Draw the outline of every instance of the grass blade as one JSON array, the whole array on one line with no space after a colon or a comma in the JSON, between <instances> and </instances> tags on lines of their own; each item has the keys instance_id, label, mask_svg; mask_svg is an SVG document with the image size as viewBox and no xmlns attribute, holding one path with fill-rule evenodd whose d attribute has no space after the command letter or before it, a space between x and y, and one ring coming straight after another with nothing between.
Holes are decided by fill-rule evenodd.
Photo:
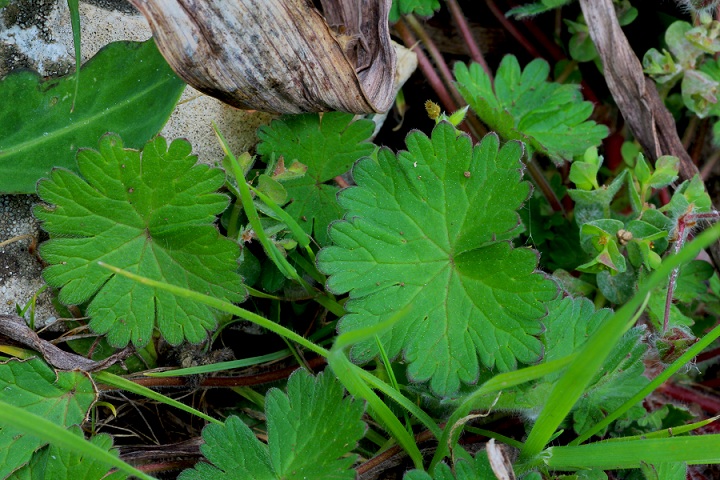
<instances>
[{"instance_id":1,"label":"grass blade","mask_svg":"<svg viewBox=\"0 0 720 480\"><path fill-rule=\"evenodd\" d=\"M571 446L551 447L546 450L548 454L544 462L551 468L557 470L571 470L588 468L609 469L640 468L641 463L650 464L684 462L689 465L700 464L715 464L720 463L720 434L689 436L666 438L634 440L622 442L600 442L578 446Z\"/></svg>"},{"instance_id":2,"label":"grass blade","mask_svg":"<svg viewBox=\"0 0 720 480\"><path fill-rule=\"evenodd\" d=\"M530 433L521 453L521 458L527 459L540 453L587 387L592 378L602 365L625 331L632 325L631 320L647 297L651 290L666 281L673 269L693 259L703 249L709 246L720 237L720 223L704 232L679 252L666 258L658 269L644 282L640 285L637 294L621 308L589 339L573 362L556 384Z\"/></svg>"},{"instance_id":3,"label":"grass blade","mask_svg":"<svg viewBox=\"0 0 720 480\"><path fill-rule=\"evenodd\" d=\"M152 480L154 478L136 469L110 453L82 438L40 416L35 415L23 409L7 403L0 400L0 424L13 427L25 433L32 435L55 445L77 452L113 467L129 475L145 480Z\"/></svg>"},{"instance_id":4,"label":"grass blade","mask_svg":"<svg viewBox=\"0 0 720 480\"><path fill-rule=\"evenodd\" d=\"M110 373L106 371L103 371L92 374L93 379L97 382L109 385L152 399L195 415L212 423L222 425L224 423L191 407L138 384L122 377Z\"/></svg>"}]
</instances>

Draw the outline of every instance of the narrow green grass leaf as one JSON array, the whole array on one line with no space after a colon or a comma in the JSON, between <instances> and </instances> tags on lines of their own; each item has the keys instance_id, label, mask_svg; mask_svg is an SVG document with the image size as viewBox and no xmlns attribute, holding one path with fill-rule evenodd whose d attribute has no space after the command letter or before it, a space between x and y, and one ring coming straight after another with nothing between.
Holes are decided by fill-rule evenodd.
<instances>
[{"instance_id":1,"label":"narrow green grass leaf","mask_svg":"<svg viewBox=\"0 0 720 480\"><path fill-rule=\"evenodd\" d=\"M700 235L677 254L669 256L653 274L639 286L637 294L621 308L601 327L593 335L579 352L575 359L555 386L533 427L521 453L521 458L530 458L540 453L586 388L626 330L632 326L633 316L639 314L638 309L647 301L648 295L653 289L666 281L673 269L693 259L702 249L706 248L720 237L720 224L717 224Z\"/></svg>"},{"instance_id":2,"label":"narrow green grass leaf","mask_svg":"<svg viewBox=\"0 0 720 480\"><path fill-rule=\"evenodd\" d=\"M654 438L667 438L681 435L703 427L720 419L720 415L711 418L685 425L678 426L656 431L628 437L615 437L603 440L606 442L611 442L615 441L619 442L626 441L647 439ZM574 446L571 443L570 446Z\"/></svg>"},{"instance_id":3,"label":"narrow green grass leaf","mask_svg":"<svg viewBox=\"0 0 720 480\"><path fill-rule=\"evenodd\" d=\"M375 419L380 422L397 441L400 446L407 452L417 469L423 469L422 455L414 439L405 429L399 420L388 407L368 386L358 374L359 367L349 361L342 351L338 349L333 351L328 358L328 363L334 373L341 381L350 394L357 398L367 401L370 412Z\"/></svg>"},{"instance_id":4,"label":"narrow green grass leaf","mask_svg":"<svg viewBox=\"0 0 720 480\"><path fill-rule=\"evenodd\" d=\"M612 412L604 419L600 422L582 433L579 437L572 441L569 445L578 445L584 442L605 428L611 423L622 416L628 409L639 402L661 385L717 339L720 337L720 325L719 325L705 335L689 348L681 356L654 378L651 382L629 399L621 406Z\"/></svg>"},{"instance_id":5,"label":"narrow green grass leaf","mask_svg":"<svg viewBox=\"0 0 720 480\"><path fill-rule=\"evenodd\" d=\"M329 356L329 351L317 345L294 332L263 317L226 301L217 298L163 282L153 280L98 261L99 265L127 278L149 286L167 291L175 295L190 299L194 301L237 316L242 319L250 321L279 335L287 338L324 357Z\"/></svg>"},{"instance_id":6,"label":"narrow green grass leaf","mask_svg":"<svg viewBox=\"0 0 720 480\"><path fill-rule=\"evenodd\" d=\"M74 110L75 100L79 92L81 63L81 36L80 23L79 0L67 0L68 7L70 12L71 24L73 38L75 59L75 87L71 112Z\"/></svg>"},{"instance_id":7,"label":"narrow green grass leaf","mask_svg":"<svg viewBox=\"0 0 720 480\"><path fill-rule=\"evenodd\" d=\"M335 341L328 360L329 365L348 391L357 398L361 398L368 402L371 414L378 420L406 451L417 468L423 470L422 456L414 439L384 402L368 386L362 378L368 376L364 370L350 362L344 353L344 349L369 338L376 337L384 331L392 327L408 313L409 307L406 307L381 323L339 335ZM388 385L388 390L397 391Z\"/></svg>"},{"instance_id":8,"label":"narrow green grass leaf","mask_svg":"<svg viewBox=\"0 0 720 480\"><path fill-rule=\"evenodd\" d=\"M173 369L161 372L150 372L144 373L145 376L158 378L169 377L173 377L202 374L228 370L261 364L267 362L278 360L290 356L291 352L287 349L272 353L260 356L246 358L242 359L186 368Z\"/></svg>"},{"instance_id":9,"label":"narrow green grass leaf","mask_svg":"<svg viewBox=\"0 0 720 480\"><path fill-rule=\"evenodd\" d=\"M212 423L222 424L222 422L189 406L168 397L136 383L119 376L110 373L106 371L102 371L91 374L96 382L116 387L126 391L140 395L179 409L204 419Z\"/></svg>"},{"instance_id":10,"label":"narrow green grass leaf","mask_svg":"<svg viewBox=\"0 0 720 480\"><path fill-rule=\"evenodd\" d=\"M6 426L11 426L17 431L25 432L43 441L74 451L83 453L86 457L91 458L117 468L126 473L137 477L143 480L154 480L151 476L129 465L108 451L94 444L41 416L30 413L27 409L14 406L0 399L0 423Z\"/></svg>"},{"instance_id":11,"label":"narrow green grass leaf","mask_svg":"<svg viewBox=\"0 0 720 480\"><path fill-rule=\"evenodd\" d=\"M450 445L454 445L462 430L458 429L453 430L453 426L475 408L479 399L489 394L496 392L553 374L565 368L576 359L577 353L567 357L543 363L518 370L497 375L488 380L472 393L463 398L447 421L446 426L438 442L438 447L431 462L430 471L434 469L442 459L450 454ZM449 438L452 433L454 438Z\"/></svg>"},{"instance_id":12,"label":"narrow green grass leaf","mask_svg":"<svg viewBox=\"0 0 720 480\"><path fill-rule=\"evenodd\" d=\"M651 439L634 440L621 442L601 442L578 446L569 446L551 447L546 450L545 464L553 470L571 470L589 468L612 469L639 468L642 463L650 464L684 462L689 465L704 464L720 464L720 434Z\"/></svg>"}]
</instances>

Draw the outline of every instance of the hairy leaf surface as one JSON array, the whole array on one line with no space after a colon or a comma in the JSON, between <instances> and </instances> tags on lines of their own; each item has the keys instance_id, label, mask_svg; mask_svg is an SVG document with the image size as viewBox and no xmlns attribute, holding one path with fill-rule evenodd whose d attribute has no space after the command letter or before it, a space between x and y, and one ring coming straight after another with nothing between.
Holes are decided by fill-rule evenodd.
<instances>
[{"instance_id":1,"label":"hairy leaf surface","mask_svg":"<svg viewBox=\"0 0 720 480\"><path fill-rule=\"evenodd\" d=\"M33 358L26 361L10 360L0 364L0 399L18 407L24 408L29 413L41 416L59 425L68 426L82 423L88 410L97 397L94 385L86 373L78 372L56 372L40 359ZM0 478L4 478L12 472L26 464L34 452L46 443L38 438L23 433L14 428L0 425Z\"/></svg>"},{"instance_id":2,"label":"hairy leaf surface","mask_svg":"<svg viewBox=\"0 0 720 480\"><path fill-rule=\"evenodd\" d=\"M287 395L278 389L271 389L266 396L266 411L268 430L268 445L261 443L246 424L236 417L230 417L223 426L210 424L202 431L206 444L201 448L202 452L211 463L198 463L194 469L184 471L178 479L183 480L279 479L286 480L319 479L354 479L356 475L351 467L354 461L354 455L347 455L364 435L366 426L361 419L364 408L361 402L344 396L342 385L329 373L321 373L315 378L303 369L292 375L288 381Z\"/></svg>"},{"instance_id":3,"label":"hairy leaf surface","mask_svg":"<svg viewBox=\"0 0 720 480\"><path fill-rule=\"evenodd\" d=\"M259 129L258 136L261 141L257 148L257 152L263 155L266 162L282 156L288 165L294 159L307 166L307 172L303 177L281 182L287 191L291 203L284 209L298 221L300 225L322 245L326 245L328 241L327 229L331 221L341 218L343 210L337 205L336 196L339 187L325 183L337 176L347 172L355 161L372 153L375 147L368 141L373 132L374 122L367 120L353 121L353 114L337 112L329 112L322 115L308 114L285 116Z\"/></svg>"},{"instance_id":4,"label":"hairy leaf surface","mask_svg":"<svg viewBox=\"0 0 720 480\"><path fill-rule=\"evenodd\" d=\"M603 419L646 385L650 381L643 376L644 366L641 360L647 348L640 340L645 331L640 328L635 328L626 333L618 343L606 361L601 371L597 374L584 394L573 409L573 424L576 432L581 433ZM568 297L552 302L549 306L550 313L544 322L547 328L543 335L545 344L547 361L558 359L577 351L613 312L607 309L596 311L591 301L584 298L575 299ZM555 375L546 379L553 380Z\"/></svg>"},{"instance_id":5,"label":"hairy leaf surface","mask_svg":"<svg viewBox=\"0 0 720 480\"><path fill-rule=\"evenodd\" d=\"M536 271L537 253L527 248L513 249L508 242L522 229L517 211L530 194L530 185L521 178L522 145L513 141L500 148L498 136L488 135L474 148L466 135L456 136L456 131L449 123L440 123L429 138L418 131L407 136L408 151L395 155L386 149L380 151L377 162L367 157L356 164L353 174L358 186L342 191L338 199L347 212L345 220L333 223L330 233L335 245L321 250L318 257L319 268L330 276L327 288L336 293L351 292L340 327L343 332L381 323L410 304L412 310L380 338L389 356L395 357L402 351L409 365L408 373L415 381L430 381L433 391L445 395L455 392L462 382L471 383L478 379L480 364L503 371L515 369L518 362L533 363L542 356L542 345L538 338L545 309L542 302L556 297L557 285ZM377 346L374 341L357 344L351 352L354 361L367 362L377 355Z\"/></svg>"},{"instance_id":6,"label":"hairy leaf surface","mask_svg":"<svg viewBox=\"0 0 720 480\"><path fill-rule=\"evenodd\" d=\"M474 63L468 67L460 62L455 65L455 74L461 94L483 121L505 139L514 139L523 141L535 151L541 152L557 163L567 160L571 161L573 157L584 153L587 148L598 145L608 134L608 128L588 119L593 111L592 103L583 101L577 85L548 82L549 64L540 58L530 62L522 71L515 56L508 55L503 58L497 72L494 84L480 66Z\"/></svg>"},{"instance_id":7,"label":"hairy leaf surface","mask_svg":"<svg viewBox=\"0 0 720 480\"><path fill-rule=\"evenodd\" d=\"M38 194L49 205L36 207L35 214L53 238L41 246L40 253L50 265L42 274L49 285L61 288L58 299L65 304L77 304L85 302L95 295L85 311L92 317L90 325L95 332L107 334L110 345L125 346L131 341L139 348L149 343L155 325L169 343L178 344L184 339L197 343L206 338L206 331L215 327L216 322L213 310L201 304L154 289L117 275L98 265L98 260L150 278L187 288L230 301L240 302L245 293L237 269L238 247L236 243L222 236L213 224L215 217L227 206L228 197L215 192L225 181L221 170L197 164L188 141L176 140L170 146L160 137L148 143L141 152L124 148L119 136L109 135L100 139L99 150L81 150L78 155L78 166L83 178L65 169L54 169L50 178L39 183Z\"/></svg>"}]
</instances>

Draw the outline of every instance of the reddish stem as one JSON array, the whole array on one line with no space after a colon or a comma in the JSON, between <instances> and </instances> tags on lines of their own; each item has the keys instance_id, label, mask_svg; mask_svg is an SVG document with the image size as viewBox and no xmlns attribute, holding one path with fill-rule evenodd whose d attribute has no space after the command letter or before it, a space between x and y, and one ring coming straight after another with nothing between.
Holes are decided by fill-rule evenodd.
<instances>
[{"instance_id":1,"label":"reddish stem","mask_svg":"<svg viewBox=\"0 0 720 480\"><path fill-rule=\"evenodd\" d=\"M492 82L493 82L493 75L472 33L464 15L457 1L458 0L446 0L447 5L449 10L468 49L471 58L481 66Z\"/></svg>"},{"instance_id":2,"label":"reddish stem","mask_svg":"<svg viewBox=\"0 0 720 480\"><path fill-rule=\"evenodd\" d=\"M717 348L704 352L700 354L696 357L696 362L699 363L712 359L716 357L720 356L720 348Z\"/></svg>"},{"instance_id":3,"label":"reddish stem","mask_svg":"<svg viewBox=\"0 0 720 480\"><path fill-rule=\"evenodd\" d=\"M487 5L491 12L501 24L528 52L532 56L536 58L541 58L544 56L535 47L506 17L503 12L499 9L494 0L487 0Z\"/></svg>"},{"instance_id":4,"label":"reddish stem","mask_svg":"<svg viewBox=\"0 0 720 480\"><path fill-rule=\"evenodd\" d=\"M413 15L406 15L404 19L423 44L430 54L451 96L458 105L463 105L465 102L462 96L455 86L454 78L438 47L419 22ZM488 131L473 113L468 112L465 120L472 133L472 135L476 140L482 138Z\"/></svg>"},{"instance_id":5,"label":"reddish stem","mask_svg":"<svg viewBox=\"0 0 720 480\"><path fill-rule=\"evenodd\" d=\"M679 268L675 268L671 273L669 279L665 305L663 327L663 334L667 333L669 322L670 313L677 277L679 272ZM686 223L687 219L687 215L682 215L678 220L675 234L676 236L673 252L674 254L678 253L684 244L687 236Z\"/></svg>"},{"instance_id":6,"label":"reddish stem","mask_svg":"<svg viewBox=\"0 0 720 480\"><path fill-rule=\"evenodd\" d=\"M676 400L679 400L686 403L699 405L705 411L714 415L720 410L720 402L718 399L700 393L692 389L680 386L674 383L666 382L658 388L658 391Z\"/></svg>"},{"instance_id":7,"label":"reddish stem","mask_svg":"<svg viewBox=\"0 0 720 480\"><path fill-rule=\"evenodd\" d=\"M408 29L402 19L395 24L395 28L405 43L406 47L414 51L417 56L419 66L425 77L428 81L430 85L437 95L444 109L449 112L455 112L458 108L447 89L438 75L435 71L430 61L421 48L417 48L418 41Z\"/></svg>"},{"instance_id":8,"label":"reddish stem","mask_svg":"<svg viewBox=\"0 0 720 480\"><path fill-rule=\"evenodd\" d=\"M200 388L221 388L258 385L277 381L285 379L293 372L302 366L294 365L281 369L254 375L238 376L219 376L206 378L201 381ZM151 388L160 387L184 387L189 383L185 377L124 377L137 384ZM307 365L314 370L316 370L326 364L326 359L322 357L317 357L307 361ZM103 391L118 390L115 386L99 385L99 389Z\"/></svg>"}]
</instances>

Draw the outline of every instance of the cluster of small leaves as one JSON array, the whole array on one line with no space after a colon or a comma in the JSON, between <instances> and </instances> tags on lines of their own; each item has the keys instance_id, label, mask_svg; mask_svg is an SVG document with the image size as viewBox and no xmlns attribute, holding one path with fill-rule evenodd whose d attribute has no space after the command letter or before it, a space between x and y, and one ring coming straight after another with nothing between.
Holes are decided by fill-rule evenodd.
<instances>
[{"instance_id":1,"label":"cluster of small leaves","mask_svg":"<svg viewBox=\"0 0 720 480\"><path fill-rule=\"evenodd\" d=\"M568 52L573 60L580 62L588 62L593 61L598 66L598 70L602 71L601 65L598 53L590 36L588 27L582 14L574 21L563 19L571 36L568 42ZM638 10L630 4L629 0L613 0L613 4L620 27L630 25L637 18Z\"/></svg>"},{"instance_id":2,"label":"cluster of small leaves","mask_svg":"<svg viewBox=\"0 0 720 480\"><path fill-rule=\"evenodd\" d=\"M351 292L339 330L344 332L382 323L410 304L413 309L380 339L391 359L403 352L411 380L418 382L430 381L433 391L444 396L456 392L461 382L472 383L478 379L480 365L505 371L517 368L518 362L529 363L539 360L543 348L536 336L543 330L539 321L546 312L542 302L554 298L558 287L536 271L537 253L527 248L513 249L508 242L522 231L517 210L530 194L530 185L521 179L522 144L510 142L501 147L496 135L488 135L474 148L466 135L458 136L455 127L444 122L436 126L430 138L416 131L405 139L409 150L396 155L385 148L379 152L377 161L367 157L356 164L352 173L358 186L342 191L338 201L346 210L346 220L332 224L330 234L334 244L318 254L318 267L330 276L326 288L335 293ZM376 342L363 342L353 347L352 356L358 362L371 361L378 353Z\"/></svg>"},{"instance_id":3,"label":"cluster of small leaves","mask_svg":"<svg viewBox=\"0 0 720 480\"><path fill-rule=\"evenodd\" d=\"M720 50L720 22L707 18L704 22L695 27L685 21L676 21L667 28L665 35L667 49L661 52L653 48L646 53L643 59L643 67L647 73L668 90L680 80L682 103L700 118L720 116L720 108L717 97L720 86L720 65L714 57ZM720 122L715 122L713 129L715 142L720 142Z\"/></svg>"},{"instance_id":4,"label":"cluster of small leaves","mask_svg":"<svg viewBox=\"0 0 720 480\"><path fill-rule=\"evenodd\" d=\"M668 246L666 238L673 229L672 221L648 203L653 188L663 188L677 179L678 158L668 156L659 158L653 173L642 155L638 155L631 170L632 175L623 174L615 179L608 188L598 186L597 175L603 160L594 149L588 149L581 161L576 161L571 168L570 178L578 188L569 192L571 196L578 204L576 209L583 214L575 214L580 230L581 247L594 258L576 268L580 271L590 273L609 271L612 275L625 272L627 268L623 252L627 250L629 259L635 269L643 265L648 270L656 269L661 260L660 256ZM628 191L634 214L623 220L611 218L610 205L623 183L628 178Z\"/></svg>"},{"instance_id":5,"label":"cluster of small leaves","mask_svg":"<svg viewBox=\"0 0 720 480\"><path fill-rule=\"evenodd\" d=\"M204 444L201 450L210 463L199 463L192 469L184 471L180 476L179 480L195 480L242 479L248 478L288 480L317 479L354 479L356 474L352 467L355 457L349 454L364 435L366 427L361 418L365 409L361 401L344 397L344 388L331 373L322 373L314 377L304 370L299 370L288 379L287 394L278 389L272 389L266 394L267 445L258 440L252 430L237 417L229 417L224 425L209 425L203 431Z\"/></svg>"},{"instance_id":6,"label":"cluster of small leaves","mask_svg":"<svg viewBox=\"0 0 720 480\"><path fill-rule=\"evenodd\" d=\"M586 277L586 281L594 282L602 294L614 304L623 304L634 294L636 286L645 273L655 269L661 264L661 256L667 249L670 241L681 241L677 234L678 225L691 219L694 214L710 211L710 199L699 176L678 185L668 204L659 208L650 202L654 190L664 188L677 180L679 164L678 158L668 156L658 157L653 170L640 152L631 156L632 148L625 148L626 169L606 186L599 186L598 176L603 160L594 149L588 149L583 158L573 163L569 178L579 187L568 192L575 202L575 218L580 230L580 246L590 259L575 268L579 271L594 275L594 280ZM657 347L662 358L669 359L667 351L681 352L695 339L687 328L694 322L674 306L666 313L665 300L667 290L653 293L648 306L651 318L658 328L663 328L663 319L669 312L670 331ZM624 185L627 198L620 204L630 206L630 213L621 213L610 207Z\"/></svg>"},{"instance_id":7,"label":"cluster of small leaves","mask_svg":"<svg viewBox=\"0 0 720 480\"><path fill-rule=\"evenodd\" d=\"M393 0L389 16L389 21L394 22L398 21L402 15L413 14L426 17L432 16L437 11L440 9L440 4L439 0Z\"/></svg>"},{"instance_id":8,"label":"cluster of small leaves","mask_svg":"<svg viewBox=\"0 0 720 480\"><path fill-rule=\"evenodd\" d=\"M92 318L90 328L106 336L112 346L126 346L131 340L136 347L147 345L156 326L168 343L178 344L184 340L197 343L205 339L208 331L216 326L215 313L208 307L169 293L144 286L101 267L99 261L157 280L203 292L228 301L239 302L245 297L241 278L237 272L238 245L220 234L214 224L215 218L228 204L228 197L215 191L223 185L225 176L221 170L197 164L188 141L176 140L169 147L161 136L149 142L141 152L125 148L117 135L106 135L99 141L99 150L80 150L77 160L81 177L65 169L54 169L50 178L39 182L38 193L47 204L36 207L35 214L52 238L40 247L40 253L50 265L43 274L48 284L61 289L58 298L64 304L79 304L90 300L85 313Z\"/></svg>"},{"instance_id":9,"label":"cluster of small leaves","mask_svg":"<svg viewBox=\"0 0 720 480\"><path fill-rule=\"evenodd\" d=\"M282 180L290 203L284 209L294 218L300 220L301 225L322 247L329 243L327 231L329 223L342 217L342 210L335 199L339 188L326 182L347 172L356 160L374 153L375 147L369 140L374 130L374 123L368 119L353 121L353 114L330 112L322 115L310 114L287 116L272 122L269 126L259 128L258 135L260 142L256 150L269 165L275 165L279 158L286 163L296 161L308 167L304 176Z\"/></svg>"},{"instance_id":10,"label":"cluster of small leaves","mask_svg":"<svg viewBox=\"0 0 720 480\"><path fill-rule=\"evenodd\" d=\"M559 164L566 160L571 161L575 156L582 155L587 148L599 145L601 140L608 135L608 128L589 119L593 109L592 103L583 101L578 86L569 84L563 85L547 81L550 67L543 59L532 60L522 71L516 57L506 54L498 68L494 84L481 67L474 63L468 68L464 63L456 63L455 74L461 94L483 121L506 140L519 140L524 142L528 149L528 156L535 152L540 152Z\"/></svg>"}]
</instances>

